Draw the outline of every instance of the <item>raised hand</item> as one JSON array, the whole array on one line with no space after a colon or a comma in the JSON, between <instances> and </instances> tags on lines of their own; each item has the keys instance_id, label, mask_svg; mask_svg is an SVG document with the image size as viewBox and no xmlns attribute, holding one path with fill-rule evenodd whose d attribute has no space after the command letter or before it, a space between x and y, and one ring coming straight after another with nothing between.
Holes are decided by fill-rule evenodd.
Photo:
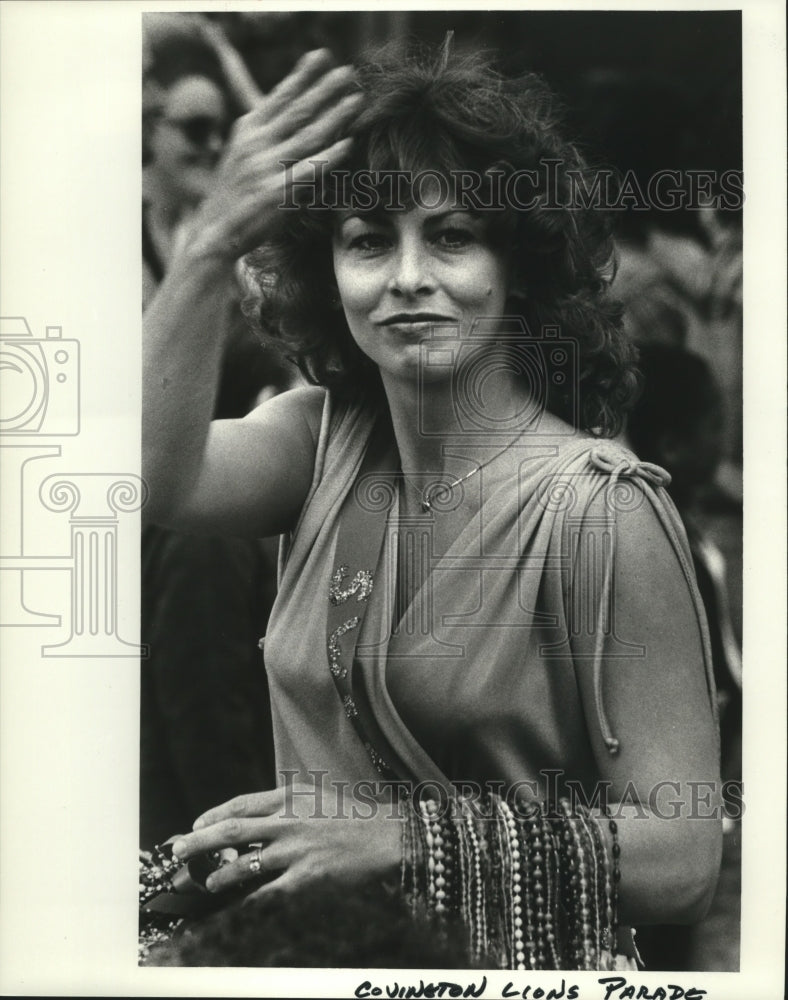
<instances>
[{"instance_id":1,"label":"raised hand","mask_svg":"<svg viewBox=\"0 0 788 1000\"><path fill-rule=\"evenodd\" d=\"M358 109L363 98L356 86L353 69L346 66L334 68L328 50L316 50L305 55L290 74L250 112L237 121L216 176L213 190L204 202L193 223L191 248L212 257L233 261L263 242L275 222L278 209L289 197L287 187L314 178L315 168L310 160L322 160L328 170L341 161L350 148L351 140L341 134ZM285 172L282 161L298 161Z\"/></svg>"}]
</instances>

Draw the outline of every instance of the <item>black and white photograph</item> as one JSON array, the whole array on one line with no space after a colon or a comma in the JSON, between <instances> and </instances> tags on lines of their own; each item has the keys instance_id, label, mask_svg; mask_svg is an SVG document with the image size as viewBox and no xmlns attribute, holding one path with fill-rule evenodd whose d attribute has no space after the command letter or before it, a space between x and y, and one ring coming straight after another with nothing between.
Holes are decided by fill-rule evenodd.
<instances>
[{"instance_id":1,"label":"black and white photograph","mask_svg":"<svg viewBox=\"0 0 788 1000\"><path fill-rule=\"evenodd\" d=\"M785 880L785 174L784 15L779 4L749 6L428 8L340 9L244 4L3 4L2 155L2 607L2 991L7 994L482 997L678 1000L782 996Z\"/></svg>"}]
</instances>

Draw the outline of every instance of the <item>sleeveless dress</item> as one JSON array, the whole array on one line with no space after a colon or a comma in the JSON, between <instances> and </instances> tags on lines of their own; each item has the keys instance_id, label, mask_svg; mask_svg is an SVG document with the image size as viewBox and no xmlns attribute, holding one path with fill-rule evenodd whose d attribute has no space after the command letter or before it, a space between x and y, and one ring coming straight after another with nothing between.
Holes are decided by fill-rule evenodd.
<instances>
[{"instance_id":1,"label":"sleeveless dress","mask_svg":"<svg viewBox=\"0 0 788 1000\"><path fill-rule=\"evenodd\" d=\"M486 502L441 559L430 556L430 517L410 527L431 567L429 578L399 622L393 620L399 504L394 471L371 502L386 505L384 536L375 566L352 566L353 550L337 555L344 504L357 482L377 418L373 409L338 404L327 394L311 490L298 523L280 555L280 584L265 642L265 659L271 693L277 770L307 782L311 770L324 772L327 780L356 781L380 778L381 747L369 747L354 726L354 708L337 690L327 646L332 574L348 583L360 569L369 570L371 592L356 642L354 668L383 742L408 776L418 781L536 783L575 781L591 792L599 773L597 759L612 752L625 768L628 748L619 746L605 703L612 690L606 674L622 664L632 667L635 694L649 665L641 635L618 634L611 594L617 537L648 519L668 541L694 612L704 657L709 714L715 713L708 632L683 528L664 487L668 475L613 442L577 436L555 449L524 442L516 482L481 471L474 479ZM577 638L592 636L593 652L577 657ZM352 622L360 605L348 594L345 619Z\"/></svg>"},{"instance_id":2,"label":"sleeveless dress","mask_svg":"<svg viewBox=\"0 0 788 1000\"><path fill-rule=\"evenodd\" d=\"M340 404L326 395L312 486L298 523L280 551L280 585L264 642L279 782L364 784L382 799L381 778L440 785L468 795L483 790L502 795L526 788L526 796L543 802L578 789L592 803L604 760L607 773L619 777L650 747L621 745L616 733L627 712L648 712L649 664L644 636L621 634L613 602L616 549L625 532L656 531L675 566L677 583L685 586L705 664L687 698L676 700L678 716L689 705L708 704L709 722L716 729L716 705L707 627L682 524L664 488L669 475L613 442L575 435L554 448L523 439L515 482L505 469L484 467L463 488L484 489L485 503L441 558L431 552L433 511L406 524L399 515L398 462L387 418L368 406ZM408 531L417 554L429 566L429 577L397 621L394 616L399 536ZM619 928L618 969L635 969L638 958L630 928ZM382 448L390 453L387 462L368 471L370 454ZM689 714L670 723L692 726L698 720ZM363 537L377 530L380 540Z\"/></svg>"}]
</instances>

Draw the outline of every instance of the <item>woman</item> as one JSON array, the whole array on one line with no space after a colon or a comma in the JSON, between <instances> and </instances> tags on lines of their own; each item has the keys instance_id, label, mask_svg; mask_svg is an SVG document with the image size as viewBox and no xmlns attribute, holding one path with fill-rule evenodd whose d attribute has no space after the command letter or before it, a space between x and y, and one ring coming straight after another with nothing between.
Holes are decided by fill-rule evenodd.
<instances>
[{"instance_id":1,"label":"woman","mask_svg":"<svg viewBox=\"0 0 788 1000\"><path fill-rule=\"evenodd\" d=\"M456 910L468 925L473 953L513 967L607 966L630 938L616 924L695 921L709 901L719 865L719 820L697 821L699 787L712 814L718 787L716 733L705 627L681 529L662 487L665 475L609 441L633 392L632 357L605 294L608 245L597 215L567 203L567 191L584 170L579 154L556 133L548 97L536 80L506 81L481 64L449 58L445 50L437 60L388 59L360 70L332 69L326 52L313 53L236 128L216 185L147 317L145 462L152 491L149 516L187 529L286 535L280 588L265 645L281 788L234 800L206 813L173 846L179 859L233 846L239 850L207 883L216 892L250 883L260 898L299 892L326 878L348 887L397 875L438 916ZM276 328L316 385L284 394L242 420L209 424L220 346L214 333L236 257L257 247L264 322ZM403 787L415 808L382 808Z\"/></svg>"}]
</instances>

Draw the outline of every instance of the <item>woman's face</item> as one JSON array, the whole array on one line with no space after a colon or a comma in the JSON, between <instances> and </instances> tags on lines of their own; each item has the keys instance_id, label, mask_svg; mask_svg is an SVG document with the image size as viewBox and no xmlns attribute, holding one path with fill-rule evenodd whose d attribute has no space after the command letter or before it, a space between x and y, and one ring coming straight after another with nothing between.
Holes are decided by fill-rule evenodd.
<instances>
[{"instance_id":1,"label":"woman's face","mask_svg":"<svg viewBox=\"0 0 788 1000\"><path fill-rule=\"evenodd\" d=\"M195 205L207 194L215 168L226 141L227 123L227 110L224 97L216 83L204 76L187 76L176 81L165 94L161 118L156 122L151 139L152 168L174 206Z\"/></svg>"},{"instance_id":2,"label":"woman's face","mask_svg":"<svg viewBox=\"0 0 788 1000\"><path fill-rule=\"evenodd\" d=\"M508 266L506 255L491 244L483 217L469 212L416 207L408 211L391 211L372 216L347 213L338 216L333 245L334 270L342 305L353 338L364 353L377 363L382 373L411 379L418 370L421 340L429 338L434 327L456 326L458 337L467 337L476 319L500 317L505 314Z\"/></svg>"}]
</instances>

